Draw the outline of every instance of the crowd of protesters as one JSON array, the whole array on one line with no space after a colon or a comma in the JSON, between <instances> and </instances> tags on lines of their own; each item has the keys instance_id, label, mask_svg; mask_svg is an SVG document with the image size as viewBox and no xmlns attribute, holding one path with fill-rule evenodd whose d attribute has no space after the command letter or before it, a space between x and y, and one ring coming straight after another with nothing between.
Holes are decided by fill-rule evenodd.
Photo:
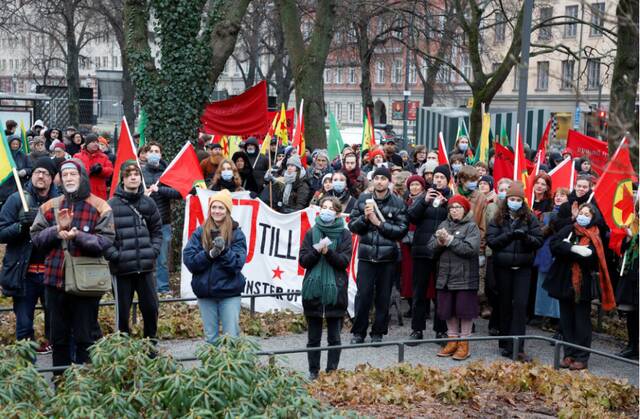
<instances>
[{"instance_id":1,"label":"crowd of protesters","mask_svg":"<svg viewBox=\"0 0 640 419\"><path fill-rule=\"evenodd\" d=\"M626 314L630 342L620 356L638 358L638 285L637 230L629 229L625 246L634 248L629 262L619 269L619 260L607 249L608 230L591 195L595 177L588 159L576 159L577 179L572 189L554 189L547 172L562 160L563 153L552 151L533 181L533 196L526 198L523 183L492 177L493 156L486 162L475 162L468 137L458 138L448 156L449 164L439 164L437 151L420 146L398 152L394 138L389 138L370 150L348 145L333 159L322 149L300 156L294 147L283 147L273 139L264 155L257 139L250 136L230 158L225 157L221 146L203 134L198 141L197 152L205 181L214 194L210 197L205 222L195 230L185 247L182 261L193 275L192 288L197 297L207 342L214 342L221 333L239 335L240 296L246 282L241 272L247 253L246 239L232 215L232 192L247 191L280 213L291 213L316 204L319 214L300 246L300 263L306 270L302 286L302 302L308 325L308 347L320 346L324 318L327 322L329 346L339 345L343 319L347 312L347 272L352 250L352 234L358 236L357 291L351 343L380 342L388 332L390 304L394 288L408 301L412 332L408 340L423 340L429 319L435 336L445 341L436 355L464 361L473 353L468 341L480 316L489 320L489 334L497 336L526 335L527 325L538 324L568 342L588 347L591 343L591 302L617 299L618 309ZM71 128L47 130L39 120L27 134L31 152L26 155L14 121L7 121L5 133L24 189L26 211L13 178L0 186L0 242L8 244L0 278L3 294L13 297L17 339L33 339L33 311L38 300L45 302L46 341L38 351L53 351L54 366L88 361L87 349L101 334L97 321L99 297L65 294L65 257L104 257L108 260L117 297L118 329L129 333L128 320L134 293L138 295L144 322L144 337L156 338L159 294L169 291L168 253L172 236L171 201L181 199L180 193L158 181L166 166L161 145L152 141L139 148L138 159L122 163L118 185L111 184L114 158L107 139ZM589 352L566 348L561 365L574 371L588 368ZM509 338L498 341L500 355L529 361L523 340L514 348ZM308 354L310 375L316 377L320 368L320 352ZM329 351L327 371L335 370L339 365L340 350Z\"/></svg>"}]
</instances>

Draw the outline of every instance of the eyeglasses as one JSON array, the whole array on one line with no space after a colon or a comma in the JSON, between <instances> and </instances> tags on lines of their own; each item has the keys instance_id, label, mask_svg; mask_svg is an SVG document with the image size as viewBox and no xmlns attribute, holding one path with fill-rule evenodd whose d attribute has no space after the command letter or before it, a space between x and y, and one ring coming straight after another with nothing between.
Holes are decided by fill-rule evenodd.
<instances>
[{"instance_id":1,"label":"eyeglasses","mask_svg":"<svg viewBox=\"0 0 640 419\"><path fill-rule=\"evenodd\" d=\"M37 170L33 172L33 175L38 176L51 177L51 175L48 171L44 170Z\"/></svg>"},{"instance_id":2,"label":"eyeglasses","mask_svg":"<svg viewBox=\"0 0 640 419\"><path fill-rule=\"evenodd\" d=\"M459 210L463 209L463 207L459 205L453 205L449 207L449 210Z\"/></svg>"}]
</instances>

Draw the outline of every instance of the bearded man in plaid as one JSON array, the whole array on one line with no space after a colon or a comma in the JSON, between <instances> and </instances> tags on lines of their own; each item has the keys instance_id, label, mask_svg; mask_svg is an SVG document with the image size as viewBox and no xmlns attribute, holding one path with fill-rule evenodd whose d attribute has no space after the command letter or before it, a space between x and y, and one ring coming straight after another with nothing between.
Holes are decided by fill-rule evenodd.
<instances>
[{"instance_id":1,"label":"bearded man in plaid","mask_svg":"<svg viewBox=\"0 0 640 419\"><path fill-rule=\"evenodd\" d=\"M63 195L48 201L41 206L30 231L34 246L46 253L44 278L46 306L50 312L50 336L53 346L53 366L69 365L73 359L76 363L84 363L89 360L88 349L95 341L93 330L97 322L100 297L84 297L65 293L64 251L62 245L64 239L71 255L95 257L101 256L105 250L111 246L115 237L113 213L107 202L91 193L89 179L82 163L74 158L62 163L60 169ZM75 354L70 354L70 343L72 336L75 342Z\"/></svg>"}]
</instances>

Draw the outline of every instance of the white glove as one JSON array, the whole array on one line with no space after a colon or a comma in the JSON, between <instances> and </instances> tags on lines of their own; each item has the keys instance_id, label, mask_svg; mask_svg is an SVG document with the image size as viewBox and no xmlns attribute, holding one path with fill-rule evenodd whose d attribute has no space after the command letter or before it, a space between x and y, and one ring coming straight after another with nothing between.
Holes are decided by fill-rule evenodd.
<instances>
[{"instance_id":1,"label":"white glove","mask_svg":"<svg viewBox=\"0 0 640 419\"><path fill-rule=\"evenodd\" d=\"M486 261L486 257L484 255L480 255L479 258L479 267L483 267L485 265Z\"/></svg>"},{"instance_id":2,"label":"white glove","mask_svg":"<svg viewBox=\"0 0 640 419\"><path fill-rule=\"evenodd\" d=\"M18 171L19 178L20 177L25 177L27 173L25 169L22 169Z\"/></svg>"},{"instance_id":3,"label":"white glove","mask_svg":"<svg viewBox=\"0 0 640 419\"><path fill-rule=\"evenodd\" d=\"M264 176L264 180L267 182L271 182L273 180L273 176L271 172L269 171L267 171Z\"/></svg>"},{"instance_id":4,"label":"white glove","mask_svg":"<svg viewBox=\"0 0 640 419\"><path fill-rule=\"evenodd\" d=\"M327 237L325 237L322 239L317 243L313 245L314 249L319 252L325 247L327 247L333 242Z\"/></svg>"},{"instance_id":5,"label":"white glove","mask_svg":"<svg viewBox=\"0 0 640 419\"><path fill-rule=\"evenodd\" d=\"M583 257L588 257L592 255L592 251L588 246L578 245L572 245L571 248L571 252L572 252L579 255Z\"/></svg>"}]
</instances>

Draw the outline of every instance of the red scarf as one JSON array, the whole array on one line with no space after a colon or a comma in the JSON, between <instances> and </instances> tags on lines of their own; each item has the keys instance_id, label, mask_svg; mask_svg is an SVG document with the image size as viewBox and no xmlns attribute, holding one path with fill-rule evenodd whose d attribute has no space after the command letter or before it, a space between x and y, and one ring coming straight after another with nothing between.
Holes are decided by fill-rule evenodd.
<instances>
[{"instance_id":1,"label":"red scarf","mask_svg":"<svg viewBox=\"0 0 640 419\"><path fill-rule=\"evenodd\" d=\"M608 271L602 242L600 238L598 226L594 226L586 228L574 223L574 228L578 239L578 245L588 246L590 243L595 248L598 259L599 279L601 294L600 298L602 309L606 311L612 310L616 308L615 298ZM582 271L578 263L574 262L571 267L572 275L572 283L577 300L579 299L582 282Z\"/></svg>"}]
</instances>

